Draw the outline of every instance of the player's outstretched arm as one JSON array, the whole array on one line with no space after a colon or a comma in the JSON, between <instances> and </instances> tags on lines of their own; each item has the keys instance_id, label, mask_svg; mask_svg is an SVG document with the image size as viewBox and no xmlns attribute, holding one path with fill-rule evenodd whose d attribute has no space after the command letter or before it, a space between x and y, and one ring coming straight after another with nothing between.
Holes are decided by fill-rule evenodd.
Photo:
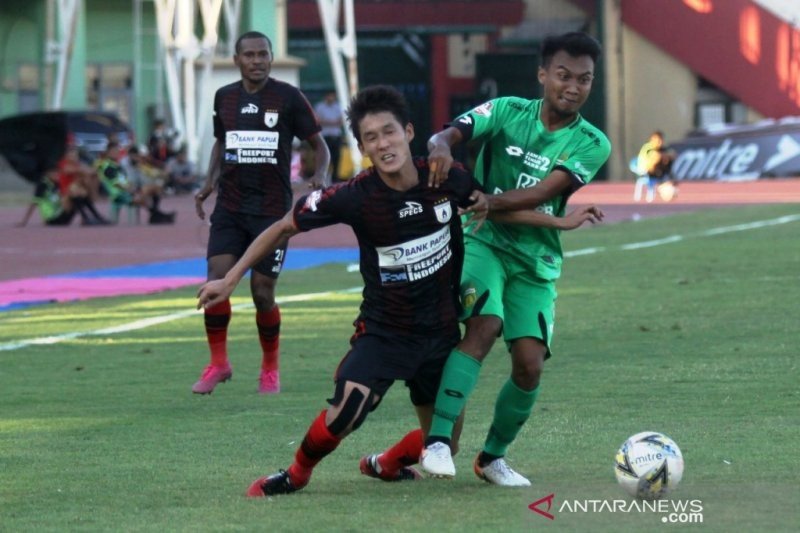
<instances>
[{"instance_id":1,"label":"player's outstretched arm","mask_svg":"<svg viewBox=\"0 0 800 533\"><path fill-rule=\"evenodd\" d=\"M604 214L599 207L592 205L576 208L564 217L557 217L531 210L525 210L498 212L489 212L489 219L496 222L518 224L536 226L565 230L571 230L579 227L586 222L596 223L602 221Z\"/></svg>"},{"instance_id":2,"label":"player's outstretched arm","mask_svg":"<svg viewBox=\"0 0 800 533\"><path fill-rule=\"evenodd\" d=\"M463 137L461 132L456 128L451 126L442 131L435 134L428 140L428 148L429 154L428 159L430 171L428 181L428 186L436 188L447 179L448 174L453 162L451 147L462 141Z\"/></svg>"},{"instance_id":3,"label":"player's outstretched arm","mask_svg":"<svg viewBox=\"0 0 800 533\"><path fill-rule=\"evenodd\" d=\"M566 172L562 170L554 170L545 178L532 187L506 191L502 193L488 196L490 212L506 211L535 208L549 200L568 191L572 186L573 178ZM466 211L470 211L469 207Z\"/></svg>"},{"instance_id":4,"label":"player's outstretched arm","mask_svg":"<svg viewBox=\"0 0 800 533\"><path fill-rule=\"evenodd\" d=\"M571 211L561 219L562 223L560 229L567 230L578 228L587 221L593 224L602 221L605 215L603 211L598 207L594 205L589 205L587 206L582 206Z\"/></svg>"},{"instance_id":5,"label":"player's outstretched arm","mask_svg":"<svg viewBox=\"0 0 800 533\"><path fill-rule=\"evenodd\" d=\"M222 279L210 281L201 286L197 296L198 300L197 308L209 308L229 298L232 293L245 273L264 257L272 253L288 239L299 232L294 223L293 212L289 211L283 218L266 229L253 241L242 256L226 275Z\"/></svg>"}]
</instances>

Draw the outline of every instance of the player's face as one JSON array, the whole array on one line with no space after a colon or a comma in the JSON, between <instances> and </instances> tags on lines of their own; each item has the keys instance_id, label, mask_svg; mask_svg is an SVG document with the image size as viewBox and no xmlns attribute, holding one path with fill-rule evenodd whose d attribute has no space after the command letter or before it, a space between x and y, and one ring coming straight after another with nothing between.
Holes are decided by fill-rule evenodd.
<instances>
[{"instance_id":1,"label":"player's face","mask_svg":"<svg viewBox=\"0 0 800 533\"><path fill-rule=\"evenodd\" d=\"M552 58L547 68L539 67L538 78L543 87L544 93L544 101L547 106L561 116L570 116L576 114L589 96L592 86L594 75L594 63L590 56L586 55L575 57L569 55L566 51L560 50Z\"/></svg>"},{"instance_id":2,"label":"player's face","mask_svg":"<svg viewBox=\"0 0 800 533\"><path fill-rule=\"evenodd\" d=\"M411 154L409 144L414 137L413 126L409 123L404 128L391 112L368 113L359 123L360 140L359 147L362 153L368 157L380 172L387 174L399 172L405 165L411 162Z\"/></svg>"},{"instance_id":3,"label":"player's face","mask_svg":"<svg viewBox=\"0 0 800 533\"><path fill-rule=\"evenodd\" d=\"M259 83L268 78L271 68L272 54L266 39L260 38L253 38L249 39L243 39L240 44L240 50L234 57L234 61L236 65L240 70L242 78L252 83Z\"/></svg>"}]
</instances>

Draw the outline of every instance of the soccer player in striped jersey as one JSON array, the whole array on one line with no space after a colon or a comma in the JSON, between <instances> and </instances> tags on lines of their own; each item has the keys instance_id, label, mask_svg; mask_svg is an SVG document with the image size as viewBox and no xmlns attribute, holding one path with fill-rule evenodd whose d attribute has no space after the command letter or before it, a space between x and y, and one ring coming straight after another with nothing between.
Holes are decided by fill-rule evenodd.
<instances>
[{"instance_id":1,"label":"soccer player in striped jersey","mask_svg":"<svg viewBox=\"0 0 800 533\"><path fill-rule=\"evenodd\" d=\"M280 220L291 209L292 199L290 172L292 142L295 137L308 141L315 153L316 168L312 182L324 184L330 157L314 112L306 98L298 89L289 84L270 77L273 55L270 40L260 32L247 32L239 37L235 46L234 62L241 72L241 80L220 88L214 95L214 141L205 186L194 195L198 217L205 219L203 203L218 185L216 204L210 219L211 224L207 255L207 280L222 279L252 242L262 231ZM279 351L280 311L275 301L275 287L285 258L286 246L279 246L267 257L252 265L250 288L256 311L255 318L262 354L258 393L267 394L280 392ZM226 299L204 309L204 321L211 361L191 390L198 394L211 394L218 383L231 379L232 371L227 352L227 333L231 315L230 301Z\"/></svg>"}]
</instances>

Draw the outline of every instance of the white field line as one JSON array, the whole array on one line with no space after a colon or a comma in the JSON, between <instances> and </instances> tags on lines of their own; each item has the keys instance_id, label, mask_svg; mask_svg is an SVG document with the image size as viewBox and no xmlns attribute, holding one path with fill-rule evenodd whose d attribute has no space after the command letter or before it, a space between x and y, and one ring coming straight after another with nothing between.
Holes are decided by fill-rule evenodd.
<instances>
[{"instance_id":1,"label":"white field line","mask_svg":"<svg viewBox=\"0 0 800 533\"><path fill-rule=\"evenodd\" d=\"M22 340L0 344L0 352L14 350L33 345L45 345L54 344L73 339L90 336L105 336L132 331L192 316L199 315L199 310L187 310L138 320L117 326L82 332L72 332L56 335ZM276 298L277 303L281 304L285 303L306 301L326 298L336 294L352 293L362 291L361 286L341 291L332 291L295 295ZM235 310L244 309L253 307L253 303L249 302L231 306Z\"/></svg>"},{"instance_id":2,"label":"white field line","mask_svg":"<svg viewBox=\"0 0 800 533\"><path fill-rule=\"evenodd\" d=\"M685 235L673 235L661 239L631 243L620 245L617 249L626 251L652 247L679 242L690 238L714 236L741 231L756 229L789 223L800 220L800 214L793 214L771 219L709 229L698 233ZM598 253L615 248L597 247L593 247L565 252L564 257L573 257Z\"/></svg>"},{"instance_id":3,"label":"white field line","mask_svg":"<svg viewBox=\"0 0 800 533\"><path fill-rule=\"evenodd\" d=\"M90 336L104 336L136 330L180 319L198 314L197 310L189 310L135 321L113 327L81 332L71 332L58 335L28 339L5 343L0 343L0 352L14 350L33 345L43 345L54 344L73 339ZM624 250L634 250L658 246L682 241L688 238L715 236L735 232L756 229L789 223L800 220L800 214L794 214L771 219L710 229L699 233L684 236L676 235L661 239L621 245L617 249ZM289 296L276 298L277 304L304 301L327 298L333 295L345 293L360 292L362 287L356 287L342 291L330 291ZM599 253L610 249L605 247L594 247L565 252L565 257L574 257ZM252 307L252 303L236 304L232 309L243 309Z\"/></svg>"}]
</instances>

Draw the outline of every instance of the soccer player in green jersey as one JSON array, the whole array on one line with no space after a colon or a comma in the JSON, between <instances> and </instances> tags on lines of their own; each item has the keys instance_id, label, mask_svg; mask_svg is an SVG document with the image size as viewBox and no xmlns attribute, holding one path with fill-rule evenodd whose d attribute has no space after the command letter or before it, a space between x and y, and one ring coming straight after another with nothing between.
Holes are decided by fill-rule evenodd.
<instances>
[{"instance_id":1,"label":"soccer player in green jersey","mask_svg":"<svg viewBox=\"0 0 800 533\"><path fill-rule=\"evenodd\" d=\"M436 400L433 422L421 458L420 467L434 477L454 477L455 471L450 448L452 429L477 381L482 362L501 333L511 354L511 376L501 389L496 401L494 418L481 453L475 458L474 469L479 478L501 486L529 486L530 481L509 467L503 457L531 413L537 397L544 362L550 355L554 323L555 283L561 274L562 255L559 229L505 224L488 220L477 232L465 235L466 255L460 290L464 308L465 336L449 356ZM543 42L538 78L543 87L543 99L528 100L511 96L493 99L460 116L429 140L429 160L434 168L431 184L443 179L452 164L451 146L474 139L482 143L474 172L488 194L491 210L516 209L524 206L562 218L570 195L591 180L610 155L610 143L602 132L582 118L578 111L590 95L596 63L601 51L599 43L587 34L575 32L548 38Z\"/></svg>"}]
</instances>

